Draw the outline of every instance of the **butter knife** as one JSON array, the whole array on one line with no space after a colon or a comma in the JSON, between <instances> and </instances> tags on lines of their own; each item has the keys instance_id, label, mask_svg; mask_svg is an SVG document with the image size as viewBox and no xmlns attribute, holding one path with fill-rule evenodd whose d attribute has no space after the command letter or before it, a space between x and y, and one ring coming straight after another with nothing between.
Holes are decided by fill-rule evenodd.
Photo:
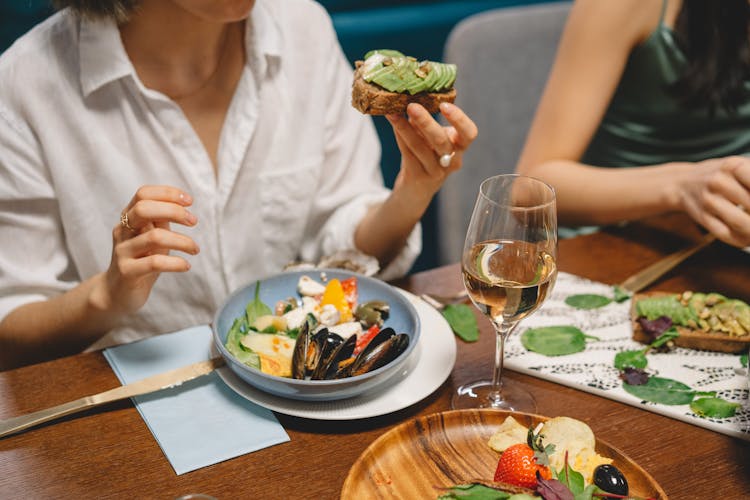
<instances>
[{"instance_id":1,"label":"butter knife","mask_svg":"<svg viewBox=\"0 0 750 500\"><path fill-rule=\"evenodd\" d=\"M40 424L96 406L173 387L185 382L207 374L224 365L224 360L220 356L209 360L196 363L163 373L151 376L135 382L103 392L85 397L49 408L5 420L0 421L0 438L4 437Z\"/></svg>"},{"instance_id":2,"label":"butter knife","mask_svg":"<svg viewBox=\"0 0 750 500\"><path fill-rule=\"evenodd\" d=\"M712 243L716 238L711 234L707 234L697 243L685 249L670 254L651 265L629 277L618 286L632 293L636 293L652 283L691 256Z\"/></svg>"}]
</instances>

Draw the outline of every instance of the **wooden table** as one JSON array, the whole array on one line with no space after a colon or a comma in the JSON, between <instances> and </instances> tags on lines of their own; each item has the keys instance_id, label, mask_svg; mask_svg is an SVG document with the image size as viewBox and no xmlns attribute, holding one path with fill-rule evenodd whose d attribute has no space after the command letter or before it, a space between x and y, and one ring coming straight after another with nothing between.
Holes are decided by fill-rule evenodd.
<instances>
[{"instance_id":1,"label":"wooden table","mask_svg":"<svg viewBox=\"0 0 750 500\"><path fill-rule=\"evenodd\" d=\"M190 492L206 493L221 499L242 498L337 498L350 466L374 439L405 419L449 409L450 396L459 384L490 374L493 333L485 320L480 319L482 334L478 343L459 343L455 370L442 387L426 400L394 414L356 422L322 422L277 415L292 441L179 476L173 471L141 417L129 401L117 403L0 440L0 499L119 498L171 498ZM747 498L750 491L750 443L587 393L509 371L507 376L523 383L536 395L539 413L547 416L566 415L587 421L597 436L622 450L650 472L672 499ZM615 283L670 252L681 248L700 237L698 230L681 217L665 217L559 242L559 269L607 283ZM0 373L0 420L112 388L119 382L100 353L89 353ZM722 244L715 244L694 256L650 288L669 290L712 290L750 301L750 255ZM409 276L397 284L415 292L451 293L462 288L457 264Z\"/></svg>"}]
</instances>

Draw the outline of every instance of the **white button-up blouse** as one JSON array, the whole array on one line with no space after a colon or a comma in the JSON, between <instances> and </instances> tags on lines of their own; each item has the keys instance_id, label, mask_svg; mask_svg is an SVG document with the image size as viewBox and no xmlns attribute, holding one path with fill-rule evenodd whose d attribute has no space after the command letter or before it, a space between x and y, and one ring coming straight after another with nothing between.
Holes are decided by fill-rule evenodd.
<instances>
[{"instance_id":1,"label":"white button-up blouse","mask_svg":"<svg viewBox=\"0 0 750 500\"><path fill-rule=\"evenodd\" d=\"M379 167L380 145L371 120L350 107L351 69L341 50L325 9L308 0L258 0L247 23L246 40L247 62L222 127L216 171L204 147L178 105L159 92L144 87L125 52L116 26L110 22L81 20L69 11L59 12L20 39L0 57L0 318L20 305L59 294L108 267L112 248L111 233L122 211L141 184L163 184L182 188L195 199L191 210L200 220L196 228L172 227L194 237L202 252L190 257L190 272L161 274L146 305L91 347L100 347L210 322L221 301L235 288L278 271L294 259L312 260L340 249L352 248L354 230L369 206L388 196ZM390 279L406 272L420 251L420 231L417 225L403 251L380 276Z\"/></svg>"}]
</instances>

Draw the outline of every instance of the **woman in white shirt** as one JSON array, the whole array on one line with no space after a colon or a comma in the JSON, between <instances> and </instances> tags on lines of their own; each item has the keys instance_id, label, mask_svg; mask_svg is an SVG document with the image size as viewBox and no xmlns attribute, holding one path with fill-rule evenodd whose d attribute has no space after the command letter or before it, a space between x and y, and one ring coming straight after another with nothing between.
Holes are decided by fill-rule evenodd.
<instances>
[{"instance_id":1,"label":"woman in white shirt","mask_svg":"<svg viewBox=\"0 0 750 500\"><path fill-rule=\"evenodd\" d=\"M419 220L447 175L461 167L461 155L478 133L474 124L458 107L445 104L441 111L451 126L442 128L421 106L412 105L405 116L389 116L402 154L401 170L392 192L384 188L379 166L380 148L372 122L349 105L351 73L324 8L308 0L182 0L100 1L70 0L57 3L69 6L32 30L0 57L0 322L0 368L15 366L209 322L225 296L240 285L278 271L296 257L310 260L352 246L379 259L385 280L406 273L420 250ZM439 157L454 153L449 168L441 167Z\"/></svg>"}]
</instances>

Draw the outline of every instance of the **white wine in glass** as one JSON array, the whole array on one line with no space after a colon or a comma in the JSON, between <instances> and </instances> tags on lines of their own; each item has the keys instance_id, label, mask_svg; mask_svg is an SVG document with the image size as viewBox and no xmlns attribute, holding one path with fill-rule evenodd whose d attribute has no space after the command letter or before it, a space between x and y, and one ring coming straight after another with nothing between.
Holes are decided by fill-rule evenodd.
<instances>
[{"instance_id":1,"label":"white wine in glass","mask_svg":"<svg viewBox=\"0 0 750 500\"><path fill-rule=\"evenodd\" d=\"M549 185L537 179L511 174L491 177L482 182L467 233L462 258L462 271L464 284L473 303L491 321L496 333L493 379L475 381L460 387L452 400L452 408L491 408L533 412L537 410L535 400L528 391L502 378L505 341L521 320L538 309L552 290L557 274L557 222L555 193Z\"/></svg>"}]
</instances>

